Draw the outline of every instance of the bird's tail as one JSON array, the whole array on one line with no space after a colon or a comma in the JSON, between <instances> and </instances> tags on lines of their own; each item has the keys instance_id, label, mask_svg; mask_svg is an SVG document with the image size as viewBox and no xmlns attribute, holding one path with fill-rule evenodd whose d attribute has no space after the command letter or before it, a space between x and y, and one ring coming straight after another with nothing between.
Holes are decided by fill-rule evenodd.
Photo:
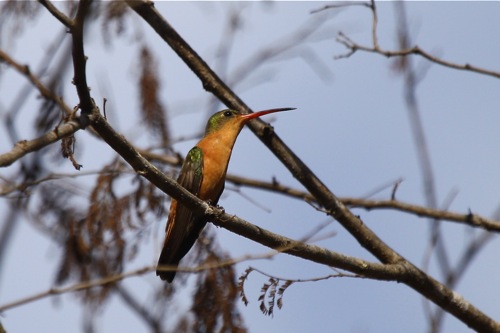
<instances>
[{"instance_id":1,"label":"bird's tail","mask_svg":"<svg viewBox=\"0 0 500 333\"><path fill-rule=\"evenodd\" d=\"M166 271L167 270L162 270L163 267L175 268L179 265L180 259L177 260L169 255L169 252L166 247L164 247L160 255L158 262L158 267L156 271L156 275L160 277L163 280L165 280L171 284L176 274L176 270L172 270Z\"/></svg>"},{"instance_id":2,"label":"bird's tail","mask_svg":"<svg viewBox=\"0 0 500 333\"><path fill-rule=\"evenodd\" d=\"M173 201L170 214L167 222L166 235L163 248L158 261L158 267L156 271L156 275L170 283L172 282L176 274L175 269L168 270L163 270L163 268L176 268L181 260L189 251L196 241L207 222L203 217L197 217L188 209L182 205L177 205L177 201Z\"/></svg>"}]
</instances>

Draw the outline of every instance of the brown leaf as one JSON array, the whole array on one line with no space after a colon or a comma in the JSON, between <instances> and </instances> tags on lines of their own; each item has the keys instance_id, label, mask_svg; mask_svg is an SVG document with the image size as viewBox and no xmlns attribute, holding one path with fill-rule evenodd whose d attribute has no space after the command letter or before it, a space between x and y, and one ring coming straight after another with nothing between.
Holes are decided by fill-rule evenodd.
<instances>
[{"instance_id":1,"label":"brown leaf","mask_svg":"<svg viewBox=\"0 0 500 333\"><path fill-rule=\"evenodd\" d=\"M234 270L232 266L228 265L227 266L217 267L209 269L199 276L195 293L194 302L191 311L195 316L191 331L196 332L246 332L242 318L237 308L238 288ZM228 259L227 254L213 247L214 239L212 236L207 242L198 242L198 246L205 247L206 258L203 263L206 265L214 265Z\"/></svg>"},{"instance_id":2,"label":"brown leaf","mask_svg":"<svg viewBox=\"0 0 500 333\"><path fill-rule=\"evenodd\" d=\"M145 123L155 134L159 134L161 138L163 146L168 147L170 140L170 134L168 129L166 113L159 98L160 82L159 78L157 76L158 71L157 66L152 54L147 47L144 46L141 50L140 61L140 72L139 85L143 119Z\"/></svg>"}]
</instances>

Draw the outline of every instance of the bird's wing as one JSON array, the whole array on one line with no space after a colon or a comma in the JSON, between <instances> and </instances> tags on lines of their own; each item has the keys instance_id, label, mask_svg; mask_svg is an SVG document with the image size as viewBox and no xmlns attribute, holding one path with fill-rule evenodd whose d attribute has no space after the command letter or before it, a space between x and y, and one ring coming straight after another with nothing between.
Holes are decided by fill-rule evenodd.
<instances>
[{"instance_id":1,"label":"bird's wing","mask_svg":"<svg viewBox=\"0 0 500 333\"><path fill-rule=\"evenodd\" d=\"M206 223L189 209L176 201L172 200L171 206L166 228L166 236L162 252L159 259L158 265L178 265L179 261L184 257L193 245ZM178 179L178 183L194 195L198 196L203 178L203 154L200 148L194 147L189 152L184 162ZM171 282L175 276L175 272L157 271L157 273L161 278Z\"/></svg>"}]
</instances>

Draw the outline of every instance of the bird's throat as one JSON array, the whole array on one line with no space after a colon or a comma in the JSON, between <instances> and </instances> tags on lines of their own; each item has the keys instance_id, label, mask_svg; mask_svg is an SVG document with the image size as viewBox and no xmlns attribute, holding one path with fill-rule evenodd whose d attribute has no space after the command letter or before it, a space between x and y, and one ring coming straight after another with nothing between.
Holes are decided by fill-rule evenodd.
<instances>
[{"instance_id":1,"label":"bird's throat","mask_svg":"<svg viewBox=\"0 0 500 333\"><path fill-rule=\"evenodd\" d=\"M214 198L218 198L223 189L228 165L234 144L241 129L236 128L223 132L219 131L211 133L198 142L197 146L202 150L203 156L203 178L199 194L199 198L203 200L209 200L214 201Z\"/></svg>"}]
</instances>

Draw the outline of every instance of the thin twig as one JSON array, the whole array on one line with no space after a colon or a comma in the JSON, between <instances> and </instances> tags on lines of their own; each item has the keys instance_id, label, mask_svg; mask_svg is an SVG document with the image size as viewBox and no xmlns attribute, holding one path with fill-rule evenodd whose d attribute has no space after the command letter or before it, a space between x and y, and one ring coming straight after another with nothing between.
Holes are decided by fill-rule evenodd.
<instances>
[{"instance_id":1,"label":"thin twig","mask_svg":"<svg viewBox=\"0 0 500 333\"><path fill-rule=\"evenodd\" d=\"M29 303L48 297L82 290L87 289L93 287L102 286L119 281L129 277L143 275L154 270L156 268L151 266L138 269L128 272L95 280L88 281L79 283L65 287L59 288L52 288L46 291L41 292L15 301L0 306L0 312Z\"/></svg>"},{"instance_id":2,"label":"thin twig","mask_svg":"<svg viewBox=\"0 0 500 333\"><path fill-rule=\"evenodd\" d=\"M71 29L72 28L74 23L70 18L60 11L53 5L51 1L45 0L38 0L38 2L44 6L51 14L65 26L69 29Z\"/></svg>"},{"instance_id":3,"label":"thin twig","mask_svg":"<svg viewBox=\"0 0 500 333\"><path fill-rule=\"evenodd\" d=\"M366 277L354 274L350 274L339 272L335 274L329 274L325 276L322 276L310 278L299 278L293 279L291 278L281 277L271 274L264 272L264 271L254 267L248 267L254 271L255 271L267 277L272 278L283 281L289 281L294 283L315 282L326 280L334 278L348 277L349 278L358 278L365 279Z\"/></svg>"},{"instance_id":4,"label":"thin twig","mask_svg":"<svg viewBox=\"0 0 500 333\"><path fill-rule=\"evenodd\" d=\"M68 105L63 102L62 98L56 95L41 82L41 80L32 73L28 65L22 65L11 57L4 51L0 49L0 61L4 62L21 74L25 76L38 90L43 97L56 103L63 112L67 115L71 114L74 111Z\"/></svg>"},{"instance_id":5,"label":"thin twig","mask_svg":"<svg viewBox=\"0 0 500 333\"><path fill-rule=\"evenodd\" d=\"M152 332L163 332L162 325L161 317L155 316L153 315L153 311L151 311L151 307L146 307L141 305L127 289L121 284L117 284L114 289L114 290L121 298L123 302L127 305L150 327L151 327Z\"/></svg>"},{"instance_id":6,"label":"thin twig","mask_svg":"<svg viewBox=\"0 0 500 333\"><path fill-rule=\"evenodd\" d=\"M292 243L285 246L263 254L255 255L247 255L236 258L229 259L216 262L207 263L194 267L148 266L127 272L103 278L77 283L66 287L58 288L50 288L49 290L37 293L0 306L0 313L22 305L36 301L49 297L96 287L102 286L120 281L129 278L143 275L156 270L175 270L179 272L197 273L208 270L237 264L248 260L267 259L279 254L293 249L297 242L292 240ZM386 266L366 261L352 257L345 256L344 260L353 261L353 265L359 265L369 270L373 268L377 271L387 269L389 273L395 267ZM341 258L342 254L337 256Z\"/></svg>"},{"instance_id":7,"label":"thin twig","mask_svg":"<svg viewBox=\"0 0 500 333\"><path fill-rule=\"evenodd\" d=\"M311 9L310 13L313 14L326 10L331 9L336 9L346 7L361 6L370 8L370 4L366 2L355 2L350 1L346 2L338 3L334 4L326 5L318 9L312 10Z\"/></svg>"},{"instance_id":8,"label":"thin twig","mask_svg":"<svg viewBox=\"0 0 500 333\"><path fill-rule=\"evenodd\" d=\"M373 200L354 198L341 197L339 199L343 204L352 208L362 208L367 210L378 209L392 209L403 212L410 213L422 217L438 219L461 223L470 226L484 229L489 231L500 232L500 221L488 218L469 212L464 214L426 207L392 199L386 200ZM302 191L274 182L268 182L251 179L229 174L226 180L238 186L244 186L266 190L290 196L302 200L310 202L316 202L315 198L309 193Z\"/></svg>"},{"instance_id":9,"label":"thin twig","mask_svg":"<svg viewBox=\"0 0 500 333\"><path fill-rule=\"evenodd\" d=\"M364 3L364 7L369 7L373 15L372 20L372 45L368 46L356 43L340 31L336 40L348 49L348 53L335 56L336 59L348 58L358 51L368 52L378 54L389 58L394 57L404 57L412 55L417 55L422 57L433 63L449 68L463 71L467 71L496 78L500 78L500 72L495 71L472 65L468 63L460 64L444 60L431 54L418 46L419 45L410 46L397 50L387 50L380 47L378 43L376 32L377 20L375 2L372 0L373 7ZM351 5L359 5L356 3L351 3Z\"/></svg>"},{"instance_id":10,"label":"thin twig","mask_svg":"<svg viewBox=\"0 0 500 333\"><path fill-rule=\"evenodd\" d=\"M61 125L39 137L31 140L25 140L19 141L10 151L0 155L0 167L5 167L10 165L22 157L31 152L37 151L63 138L73 134L77 131L84 128L78 121L71 121Z\"/></svg>"}]
</instances>

